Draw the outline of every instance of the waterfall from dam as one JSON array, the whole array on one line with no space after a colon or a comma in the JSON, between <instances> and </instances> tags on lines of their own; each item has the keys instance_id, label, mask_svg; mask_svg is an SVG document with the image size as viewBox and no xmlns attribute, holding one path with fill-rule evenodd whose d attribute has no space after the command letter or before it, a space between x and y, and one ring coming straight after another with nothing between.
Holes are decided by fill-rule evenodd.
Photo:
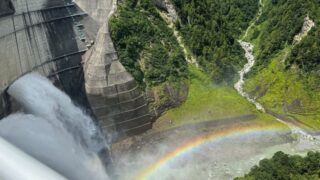
<instances>
[{"instance_id":1,"label":"waterfall from dam","mask_svg":"<svg viewBox=\"0 0 320 180\"><path fill-rule=\"evenodd\" d=\"M47 79L37 74L27 74L12 84L7 92L23 107L24 112L20 112L3 119L0 123L0 136L17 147L59 173L69 179L86 180L91 179L100 180L109 178L105 170L106 169L99 157L104 153L104 157L109 157L107 147L107 142L91 118L84 114L82 110L75 106L67 95L58 89ZM28 172L28 167L24 170Z\"/></svg>"}]
</instances>

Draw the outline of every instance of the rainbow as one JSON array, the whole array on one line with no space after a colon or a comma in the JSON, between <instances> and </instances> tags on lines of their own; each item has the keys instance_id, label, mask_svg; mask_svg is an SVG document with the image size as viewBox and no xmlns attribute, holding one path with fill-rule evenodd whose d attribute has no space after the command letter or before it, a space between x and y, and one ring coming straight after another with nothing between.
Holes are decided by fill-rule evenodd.
<instances>
[{"instance_id":1,"label":"rainbow","mask_svg":"<svg viewBox=\"0 0 320 180\"><path fill-rule=\"evenodd\" d=\"M261 133L289 132L287 131L289 130L282 126L267 126L250 125L243 127L235 127L223 129L210 133L202 135L198 137L193 139L172 151L167 154L150 166L142 171L135 179L140 180L144 180L151 179L151 177L159 177L160 171L176 160L191 153L196 149L207 144L220 142L227 139L236 137L241 136L249 136Z\"/></svg>"}]
</instances>

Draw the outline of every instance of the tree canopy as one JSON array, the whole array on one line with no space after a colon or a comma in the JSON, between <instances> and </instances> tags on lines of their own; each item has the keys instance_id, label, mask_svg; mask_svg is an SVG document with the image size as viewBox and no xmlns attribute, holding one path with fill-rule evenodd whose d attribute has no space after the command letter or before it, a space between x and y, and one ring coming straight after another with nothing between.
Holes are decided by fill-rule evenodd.
<instances>
[{"instance_id":1,"label":"tree canopy","mask_svg":"<svg viewBox=\"0 0 320 180\"><path fill-rule=\"evenodd\" d=\"M142 86L155 86L168 81L173 82L188 78L188 70L186 61L183 53L170 28L168 28L166 22L162 19L157 10L153 1L149 0L125 0L120 5L119 10L115 16L111 19L110 23L111 35L119 55L119 59L126 68Z\"/></svg>"},{"instance_id":2,"label":"tree canopy","mask_svg":"<svg viewBox=\"0 0 320 180\"><path fill-rule=\"evenodd\" d=\"M320 179L320 152L309 152L306 157L302 157L297 155L291 156L282 152L278 152L270 159L264 159L260 161L258 166L254 166L249 173L242 177L236 178L236 180L311 180Z\"/></svg>"},{"instance_id":3,"label":"tree canopy","mask_svg":"<svg viewBox=\"0 0 320 180\"><path fill-rule=\"evenodd\" d=\"M258 8L258 0L252 0L203 0L199 1L195 0L172 0L174 3L181 19L181 24L179 24L179 28L188 47L197 58L202 68L208 72L216 83L226 82L228 83L232 83L236 73L246 61L243 50L237 41L240 35L249 25L249 23L253 18L257 12Z\"/></svg>"}]
</instances>

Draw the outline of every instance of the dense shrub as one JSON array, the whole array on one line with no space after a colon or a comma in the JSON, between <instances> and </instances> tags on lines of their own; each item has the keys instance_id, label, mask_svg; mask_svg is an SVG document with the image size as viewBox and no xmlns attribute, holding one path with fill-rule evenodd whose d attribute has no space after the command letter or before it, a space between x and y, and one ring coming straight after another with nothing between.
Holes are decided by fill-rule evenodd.
<instances>
[{"instance_id":1,"label":"dense shrub","mask_svg":"<svg viewBox=\"0 0 320 180\"><path fill-rule=\"evenodd\" d=\"M171 30L167 26L166 22L161 18L152 0L124 0L120 5L118 12L110 21L111 36L114 41L121 62L126 68L142 86L147 85L152 87L168 81L173 82L188 78L188 71L187 64L182 51Z\"/></svg>"},{"instance_id":2,"label":"dense shrub","mask_svg":"<svg viewBox=\"0 0 320 180\"><path fill-rule=\"evenodd\" d=\"M197 1L193 0L172 0L174 3L181 18L181 25L180 30L188 47L197 58L200 64L211 76L217 83L224 82L232 83L235 74L246 61L244 56L244 52L237 41L241 33L248 27L250 22L256 14L258 9L258 0L231 0L227 1L217 0L201 0Z\"/></svg>"},{"instance_id":3,"label":"dense shrub","mask_svg":"<svg viewBox=\"0 0 320 180\"><path fill-rule=\"evenodd\" d=\"M236 180L299 180L303 179L307 180L308 179L320 179L320 152L309 152L306 157L296 156L291 156L286 154L282 152L278 152L270 159L264 159L260 161L259 166L254 166L249 173L244 176L240 178L236 178Z\"/></svg>"},{"instance_id":4,"label":"dense shrub","mask_svg":"<svg viewBox=\"0 0 320 180\"><path fill-rule=\"evenodd\" d=\"M259 52L257 64L261 66L268 64L269 60L273 55L289 45L293 44L294 36L300 32L303 25L304 19L307 15L311 16L314 20L318 19L316 10L317 11L319 4L314 0L277 0L270 3L266 3L263 13L258 21L256 25L261 27L260 32L260 42L258 45ZM257 36L257 34L254 35Z\"/></svg>"}]
</instances>

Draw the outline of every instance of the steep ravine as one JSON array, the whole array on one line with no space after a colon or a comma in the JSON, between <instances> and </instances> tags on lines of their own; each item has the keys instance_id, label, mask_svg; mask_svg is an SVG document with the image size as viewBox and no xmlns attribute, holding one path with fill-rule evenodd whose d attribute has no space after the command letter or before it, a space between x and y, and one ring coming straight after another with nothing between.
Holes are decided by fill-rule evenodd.
<instances>
[{"instance_id":1,"label":"steep ravine","mask_svg":"<svg viewBox=\"0 0 320 180\"><path fill-rule=\"evenodd\" d=\"M185 57L188 63L191 64L195 65L198 69L199 68L199 64L194 56L188 51L184 42L183 43L183 38L180 34L178 30L176 29L175 24L176 22L180 21L177 13L172 2L168 0L164 0L164 5L168 13L164 12L159 12L159 13L164 20L167 24L167 25L173 32L174 36L176 39L179 45L183 51Z\"/></svg>"},{"instance_id":2,"label":"steep ravine","mask_svg":"<svg viewBox=\"0 0 320 180\"><path fill-rule=\"evenodd\" d=\"M243 86L245 82L244 77L247 73L249 73L255 62L255 59L253 55L253 46L251 43L242 41L240 40L239 42L246 53L245 55L248 61L247 65L246 63L243 69L239 71L240 80L234 85L235 88L241 96L246 97L248 101L254 104L258 110L267 113L264 107L247 93L243 90ZM312 140L316 138L301 128L294 124L285 120L283 120L277 117L276 119L280 122L288 126L291 130L293 134L297 134L301 137ZM270 114L270 115L274 116L271 114Z\"/></svg>"},{"instance_id":3,"label":"steep ravine","mask_svg":"<svg viewBox=\"0 0 320 180\"><path fill-rule=\"evenodd\" d=\"M244 37L245 39L247 35L250 30L253 26L259 19L262 14L264 6L265 5L261 2L263 1L261 0L259 2L259 8L258 13L251 24L249 26L246 30L244 35L242 39L238 41L243 49L245 50L245 56L248 61L248 63L244 65L243 70L242 68L239 72L239 78L238 82L235 83L234 87L238 92L241 96L245 97L248 101L254 104L259 111L265 112L265 110L263 106L254 99L249 96L249 94L244 91L243 87L245 82L244 80L244 76L249 73L254 65L255 61L254 55L253 54L253 50L254 46L251 43L243 41Z\"/></svg>"},{"instance_id":4,"label":"steep ravine","mask_svg":"<svg viewBox=\"0 0 320 180\"><path fill-rule=\"evenodd\" d=\"M259 0L259 8L258 13L254 19L254 20L249 26L245 32L245 33L243 37L244 40L247 36L248 34L248 33L254 25L259 19L262 14L264 6L263 2L261 1L263 0Z\"/></svg>"},{"instance_id":5,"label":"steep ravine","mask_svg":"<svg viewBox=\"0 0 320 180\"><path fill-rule=\"evenodd\" d=\"M291 122L284 119L277 117L271 112L266 111L266 110L263 106L263 105L256 101L256 99L251 97L249 94L244 91L243 87L245 83L245 81L244 76L250 72L255 63L255 58L253 54L253 51L254 47L250 42L246 42L242 40L238 40L241 46L244 50L245 52L245 56L248 61L248 63L244 65L243 69L240 70L239 73L240 78L238 82L235 83L234 87L238 92L241 96L245 97L248 101L254 104L258 110L271 115L275 117L277 121L278 121L286 125L291 129L292 133L293 134L297 135L299 139L314 140L319 139L319 137L314 136L305 130L294 123ZM306 17L305 22L300 33L295 37L295 38L298 44L304 36L305 37L312 28L314 25L313 21L308 18L310 17ZM248 32L253 25L260 17L262 13L264 5L263 5L261 1L260 2L260 8L256 18L248 28L245 33L244 38L245 38Z\"/></svg>"},{"instance_id":6,"label":"steep ravine","mask_svg":"<svg viewBox=\"0 0 320 180\"><path fill-rule=\"evenodd\" d=\"M245 82L244 80L244 76L248 73L249 73L251 69L254 65L255 61L253 54L252 55L253 49L253 45L250 43L239 40L239 42L244 50L245 50L245 56L248 61L248 63L244 65L243 69L240 70L239 73L240 78L238 82L234 85L235 88L241 96L246 97L248 101L254 104L255 104L256 108L261 111L264 112L265 112L265 110L263 106L254 99L249 96L243 89L243 86Z\"/></svg>"}]
</instances>

